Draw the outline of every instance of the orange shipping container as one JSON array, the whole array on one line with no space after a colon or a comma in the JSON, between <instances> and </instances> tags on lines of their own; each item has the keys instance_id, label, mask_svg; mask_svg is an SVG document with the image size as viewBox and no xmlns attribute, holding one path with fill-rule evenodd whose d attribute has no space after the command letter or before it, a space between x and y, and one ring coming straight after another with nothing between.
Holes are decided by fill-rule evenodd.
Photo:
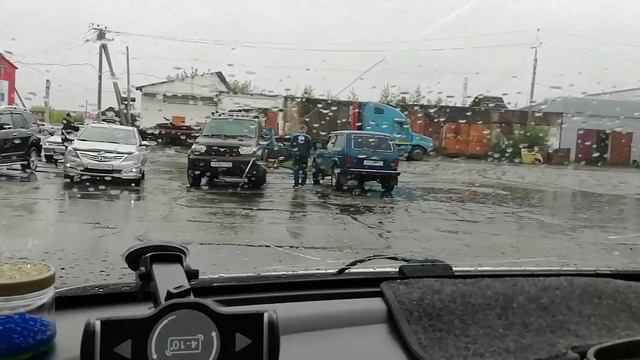
<instances>
[{"instance_id":1,"label":"orange shipping container","mask_svg":"<svg viewBox=\"0 0 640 360\"><path fill-rule=\"evenodd\" d=\"M606 165L615 166L629 166L632 146L633 133L629 132L624 132L612 131L610 134L610 153L609 160Z\"/></svg>"},{"instance_id":2,"label":"orange shipping container","mask_svg":"<svg viewBox=\"0 0 640 360\"><path fill-rule=\"evenodd\" d=\"M273 129L273 132L277 137L278 133L278 123L277 121L278 113L274 111L270 111L266 113L265 126L266 128L270 128Z\"/></svg>"},{"instance_id":3,"label":"orange shipping container","mask_svg":"<svg viewBox=\"0 0 640 360\"><path fill-rule=\"evenodd\" d=\"M413 111L409 111L405 114L410 121L410 127L412 132L420 134L424 134L425 124L425 118L424 113L417 111L411 110Z\"/></svg>"},{"instance_id":4,"label":"orange shipping container","mask_svg":"<svg viewBox=\"0 0 640 360\"><path fill-rule=\"evenodd\" d=\"M442 148L442 152L444 155L465 156L467 155L469 146L469 124L451 123L447 123L443 125Z\"/></svg>"},{"instance_id":5,"label":"orange shipping container","mask_svg":"<svg viewBox=\"0 0 640 360\"><path fill-rule=\"evenodd\" d=\"M469 126L469 142L467 155L474 157L479 157L483 158L487 156L490 150L491 144L490 133L490 129L489 125L481 124L473 124Z\"/></svg>"},{"instance_id":6,"label":"orange shipping container","mask_svg":"<svg viewBox=\"0 0 640 360\"><path fill-rule=\"evenodd\" d=\"M172 124L178 126L184 126L186 122L186 120L184 116L172 116L171 121Z\"/></svg>"}]
</instances>

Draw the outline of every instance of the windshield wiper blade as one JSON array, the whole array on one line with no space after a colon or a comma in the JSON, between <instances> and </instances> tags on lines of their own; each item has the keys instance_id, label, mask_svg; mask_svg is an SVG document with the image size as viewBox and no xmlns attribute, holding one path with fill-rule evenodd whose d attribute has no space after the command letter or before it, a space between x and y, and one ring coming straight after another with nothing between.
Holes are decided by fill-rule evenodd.
<instances>
[{"instance_id":1,"label":"windshield wiper blade","mask_svg":"<svg viewBox=\"0 0 640 360\"><path fill-rule=\"evenodd\" d=\"M398 275L405 277L443 276L449 276L454 275L453 269L451 265L441 260L425 258L426 259L420 259L402 256L390 255L370 255L352 261L346 264L334 272L335 275L340 275L360 264L376 260L389 260L406 263L405 265L401 265L398 270Z\"/></svg>"}]
</instances>

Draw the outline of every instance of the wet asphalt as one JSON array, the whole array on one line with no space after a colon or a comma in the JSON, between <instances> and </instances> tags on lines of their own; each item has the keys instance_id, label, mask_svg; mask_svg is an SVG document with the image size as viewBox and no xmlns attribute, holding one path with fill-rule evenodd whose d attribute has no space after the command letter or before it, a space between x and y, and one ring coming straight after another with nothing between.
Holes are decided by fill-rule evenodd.
<instances>
[{"instance_id":1,"label":"wet asphalt","mask_svg":"<svg viewBox=\"0 0 640 360\"><path fill-rule=\"evenodd\" d=\"M48 261L58 269L57 287L92 283L133 281L133 276L120 257L130 245L153 241L172 241L186 244L190 249L189 262L205 275L258 273L335 268L353 259L372 254L392 254L423 258L437 258L458 266L562 266L640 268L640 171L627 169L574 169L565 167L508 165L471 160L433 159L421 162L402 162L400 184L391 195L383 194L377 184L367 184L365 190L337 192L327 184L294 190L290 171L280 168L270 172L266 186L261 190L238 189L237 185L220 185L189 190L186 181L186 155L182 149L157 147L148 152L147 178L140 188L110 181L84 181L74 184L65 184L60 170L43 162L37 172L29 174L14 170L0 170L0 260L24 258ZM389 262L376 262L368 266L384 266Z\"/></svg>"}]
</instances>

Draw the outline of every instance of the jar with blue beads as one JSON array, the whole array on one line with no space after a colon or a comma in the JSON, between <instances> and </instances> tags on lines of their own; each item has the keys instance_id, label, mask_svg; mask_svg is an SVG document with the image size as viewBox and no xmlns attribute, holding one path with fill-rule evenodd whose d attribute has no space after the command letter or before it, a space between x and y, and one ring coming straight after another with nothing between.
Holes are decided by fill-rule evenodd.
<instances>
[{"instance_id":1,"label":"jar with blue beads","mask_svg":"<svg viewBox=\"0 0 640 360\"><path fill-rule=\"evenodd\" d=\"M20 360L40 358L46 356L53 347L56 331L54 319L54 293L55 271L53 267L45 263L29 261L13 261L0 264L0 360Z\"/></svg>"}]
</instances>

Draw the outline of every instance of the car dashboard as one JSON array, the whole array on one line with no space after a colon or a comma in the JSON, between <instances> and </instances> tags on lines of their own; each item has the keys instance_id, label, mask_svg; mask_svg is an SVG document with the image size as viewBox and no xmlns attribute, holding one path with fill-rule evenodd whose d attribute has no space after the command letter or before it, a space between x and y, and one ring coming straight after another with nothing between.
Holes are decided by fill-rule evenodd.
<instances>
[{"instance_id":1,"label":"car dashboard","mask_svg":"<svg viewBox=\"0 0 640 360\"><path fill-rule=\"evenodd\" d=\"M185 253L175 247L157 248L142 246L125 254L128 266L136 272L138 283L89 286L59 290L56 295L56 320L58 335L50 357L57 359L151 359L155 360L302 359L460 359L627 359L640 357L640 340L633 339L640 335L639 272L497 270L483 271L465 271L436 260L400 266L398 271L358 271L353 268L365 260L354 261L337 272L198 278L198 272L185 263Z\"/></svg>"}]
</instances>

